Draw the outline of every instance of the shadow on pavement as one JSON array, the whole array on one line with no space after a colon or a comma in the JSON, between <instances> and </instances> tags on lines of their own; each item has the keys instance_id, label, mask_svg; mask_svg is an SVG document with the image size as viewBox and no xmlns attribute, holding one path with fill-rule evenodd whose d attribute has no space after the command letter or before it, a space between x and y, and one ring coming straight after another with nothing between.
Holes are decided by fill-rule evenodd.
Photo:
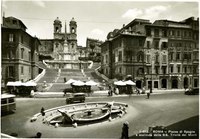
<instances>
[{"instance_id":1,"label":"shadow on pavement","mask_svg":"<svg viewBox=\"0 0 200 139\"><path fill-rule=\"evenodd\" d=\"M199 139L199 115L192 117L181 121L173 124L166 127L168 135L169 136L163 136L161 133L161 136L157 136L155 132L154 136L150 135L151 136L144 136L144 134L140 134L131 136L130 139ZM171 135L173 131L174 133L175 134Z\"/></svg>"}]
</instances>

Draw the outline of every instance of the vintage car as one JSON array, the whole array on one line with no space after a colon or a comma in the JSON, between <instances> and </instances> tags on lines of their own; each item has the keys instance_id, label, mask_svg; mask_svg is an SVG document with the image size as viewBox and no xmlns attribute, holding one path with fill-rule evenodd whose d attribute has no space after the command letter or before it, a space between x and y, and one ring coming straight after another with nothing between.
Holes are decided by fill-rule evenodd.
<instances>
[{"instance_id":1,"label":"vintage car","mask_svg":"<svg viewBox=\"0 0 200 139\"><path fill-rule=\"evenodd\" d=\"M76 102L85 102L85 94L83 93L73 93L69 95L68 95L66 99L66 104L68 104Z\"/></svg>"},{"instance_id":2,"label":"vintage car","mask_svg":"<svg viewBox=\"0 0 200 139\"><path fill-rule=\"evenodd\" d=\"M189 88L185 90L185 95L198 95L199 93L199 88Z\"/></svg>"}]
</instances>

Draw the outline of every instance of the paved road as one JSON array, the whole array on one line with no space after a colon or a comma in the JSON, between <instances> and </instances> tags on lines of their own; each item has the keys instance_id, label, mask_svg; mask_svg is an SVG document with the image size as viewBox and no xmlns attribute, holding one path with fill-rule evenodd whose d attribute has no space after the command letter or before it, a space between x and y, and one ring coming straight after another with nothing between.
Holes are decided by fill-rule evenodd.
<instances>
[{"instance_id":1,"label":"paved road","mask_svg":"<svg viewBox=\"0 0 200 139\"><path fill-rule=\"evenodd\" d=\"M147 130L149 126L161 125L166 126L170 125L188 118L195 116L199 114L198 108L199 96L187 96L182 93L169 93L167 94L163 94L151 95L150 99L146 99L146 96L136 96L110 97L88 98L87 97L86 102L97 101L118 101L128 103L131 108L132 108L128 115L116 121L102 123L74 128L68 128L64 129L54 128L44 127L42 131L42 137L54 138L59 137L68 138L72 137L79 138L77 137L86 138L119 138L121 133L122 124L127 120L129 123L129 131L131 136L137 133L142 130ZM17 101L17 110L15 114L13 114L1 117L1 131L6 134L17 133L19 137L29 137L34 135L38 131L39 127L31 126L29 123L27 127L28 119L40 111L41 107L43 107L46 109L58 106L65 105L65 101L64 98L39 98L35 99L31 98L18 98Z\"/></svg>"}]
</instances>

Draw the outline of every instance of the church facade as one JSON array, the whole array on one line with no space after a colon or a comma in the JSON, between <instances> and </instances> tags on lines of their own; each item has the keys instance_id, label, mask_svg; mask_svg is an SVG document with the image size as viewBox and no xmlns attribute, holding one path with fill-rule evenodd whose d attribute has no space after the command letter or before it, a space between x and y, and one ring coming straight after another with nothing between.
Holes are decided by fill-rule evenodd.
<instances>
[{"instance_id":1,"label":"church facade","mask_svg":"<svg viewBox=\"0 0 200 139\"><path fill-rule=\"evenodd\" d=\"M62 23L59 19L58 16L56 20L54 20L53 26L54 28L53 39L44 39L40 40L42 45L40 47L39 52L42 57L43 55L43 59L45 63L50 67L48 68L63 69L78 69L85 68L89 65L87 64L89 63L78 60L79 55L80 55L78 50L77 49L77 24L73 17L69 24L69 32L67 32L67 27L65 22L65 30L66 31L62 32Z\"/></svg>"}]
</instances>

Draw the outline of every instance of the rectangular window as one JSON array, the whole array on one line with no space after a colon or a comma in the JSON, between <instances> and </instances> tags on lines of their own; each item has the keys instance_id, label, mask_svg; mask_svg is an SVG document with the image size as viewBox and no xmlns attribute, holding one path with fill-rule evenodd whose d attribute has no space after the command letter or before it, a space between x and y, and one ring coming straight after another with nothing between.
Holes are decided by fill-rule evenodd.
<instances>
[{"instance_id":1,"label":"rectangular window","mask_svg":"<svg viewBox=\"0 0 200 139\"><path fill-rule=\"evenodd\" d=\"M25 67L21 66L21 74L24 74L24 68Z\"/></svg>"},{"instance_id":2,"label":"rectangular window","mask_svg":"<svg viewBox=\"0 0 200 139\"><path fill-rule=\"evenodd\" d=\"M194 87L198 87L198 84L199 80L198 79L194 79Z\"/></svg>"},{"instance_id":3,"label":"rectangular window","mask_svg":"<svg viewBox=\"0 0 200 139\"><path fill-rule=\"evenodd\" d=\"M194 74L198 73L198 66L193 66L193 72Z\"/></svg>"},{"instance_id":4,"label":"rectangular window","mask_svg":"<svg viewBox=\"0 0 200 139\"><path fill-rule=\"evenodd\" d=\"M9 42L13 42L14 40L14 34L9 34Z\"/></svg>"},{"instance_id":5,"label":"rectangular window","mask_svg":"<svg viewBox=\"0 0 200 139\"><path fill-rule=\"evenodd\" d=\"M15 71L14 66L8 66L7 71L7 76L10 77L14 77L15 73Z\"/></svg>"},{"instance_id":6,"label":"rectangular window","mask_svg":"<svg viewBox=\"0 0 200 139\"><path fill-rule=\"evenodd\" d=\"M158 81L154 81L154 88L158 88Z\"/></svg>"},{"instance_id":7,"label":"rectangular window","mask_svg":"<svg viewBox=\"0 0 200 139\"><path fill-rule=\"evenodd\" d=\"M155 34L155 37L159 37L159 29L155 29L155 33L154 31Z\"/></svg>"},{"instance_id":8,"label":"rectangular window","mask_svg":"<svg viewBox=\"0 0 200 139\"><path fill-rule=\"evenodd\" d=\"M175 35L175 31L174 30L170 30L170 35L173 36Z\"/></svg>"},{"instance_id":9,"label":"rectangular window","mask_svg":"<svg viewBox=\"0 0 200 139\"><path fill-rule=\"evenodd\" d=\"M179 51L176 55L176 59L179 60L180 60L180 55Z\"/></svg>"},{"instance_id":10,"label":"rectangular window","mask_svg":"<svg viewBox=\"0 0 200 139\"><path fill-rule=\"evenodd\" d=\"M31 61L31 52L29 52L29 61Z\"/></svg>"},{"instance_id":11,"label":"rectangular window","mask_svg":"<svg viewBox=\"0 0 200 139\"><path fill-rule=\"evenodd\" d=\"M24 57L24 48L21 48L21 59L25 58Z\"/></svg>"},{"instance_id":12,"label":"rectangular window","mask_svg":"<svg viewBox=\"0 0 200 139\"><path fill-rule=\"evenodd\" d=\"M146 32L147 36L151 36L151 29L149 27Z\"/></svg>"},{"instance_id":13,"label":"rectangular window","mask_svg":"<svg viewBox=\"0 0 200 139\"><path fill-rule=\"evenodd\" d=\"M159 48L159 41L154 41L154 48L157 49Z\"/></svg>"},{"instance_id":14,"label":"rectangular window","mask_svg":"<svg viewBox=\"0 0 200 139\"><path fill-rule=\"evenodd\" d=\"M150 89L152 85L152 81L148 81L148 89Z\"/></svg>"},{"instance_id":15,"label":"rectangular window","mask_svg":"<svg viewBox=\"0 0 200 139\"><path fill-rule=\"evenodd\" d=\"M177 36L180 36L180 31L177 31Z\"/></svg>"},{"instance_id":16,"label":"rectangular window","mask_svg":"<svg viewBox=\"0 0 200 139\"><path fill-rule=\"evenodd\" d=\"M177 66L177 73L180 73L180 66Z\"/></svg>"},{"instance_id":17,"label":"rectangular window","mask_svg":"<svg viewBox=\"0 0 200 139\"><path fill-rule=\"evenodd\" d=\"M167 49L167 42L162 42L162 49Z\"/></svg>"},{"instance_id":18,"label":"rectangular window","mask_svg":"<svg viewBox=\"0 0 200 139\"><path fill-rule=\"evenodd\" d=\"M163 63L167 63L167 56L165 55L163 55Z\"/></svg>"},{"instance_id":19,"label":"rectangular window","mask_svg":"<svg viewBox=\"0 0 200 139\"><path fill-rule=\"evenodd\" d=\"M197 58L197 54L198 56L197 52L193 52L193 59L196 60Z\"/></svg>"},{"instance_id":20,"label":"rectangular window","mask_svg":"<svg viewBox=\"0 0 200 139\"><path fill-rule=\"evenodd\" d=\"M157 65L155 68L155 73L158 74L159 74L159 67Z\"/></svg>"},{"instance_id":21,"label":"rectangular window","mask_svg":"<svg viewBox=\"0 0 200 139\"><path fill-rule=\"evenodd\" d=\"M106 60L106 63L108 63L108 55L106 55L106 59L105 57Z\"/></svg>"},{"instance_id":22,"label":"rectangular window","mask_svg":"<svg viewBox=\"0 0 200 139\"><path fill-rule=\"evenodd\" d=\"M184 53L184 59L188 59L188 57L187 53Z\"/></svg>"},{"instance_id":23,"label":"rectangular window","mask_svg":"<svg viewBox=\"0 0 200 139\"><path fill-rule=\"evenodd\" d=\"M192 73L192 66L189 66L189 72Z\"/></svg>"},{"instance_id":24,"label":"rectangular window","mask_svg":"<svg viewBox=\"0 0 200 139\"><path fill-rule=\"evenodd\" d=\"M184 37L187 37L187 31L184 31Z\"/></svg>"},{"instance_id":25,"label":"rectangular window","mask_svg":"<svg viewBox=\"0 0 200 139\"><path fill-rule=\"evenodd\" d=\"M185 65L184 70L186 74L187 72L187 67Z\"/></svg>"},{"instance_id":26,"label":"rectangular window","mask_svg":"<svg viewBox=\"0 0 200 139\"><path fill-rule=\"evenodd\" d=\"M167 30L163 30L162 33L163 37L167 37Z\"/></svg>"},{"instance_id":27,"label":"rectangular window","mask_svg":"<svg viewBox=\"0 0 200 139\"><path fill-rule=\"evenodd\" d=\"M150 48L150 41L147 41L147 48Z\"/></svg>"},{"instance_id":28,"label":"rectangular window","mask_svg":"<svg viewBox=\"0 0 200 139\"><path fill-rule=\"evenodd\" d=\"M158 88L158 81L154 81L154 88Z\"/></svg>"},{"instance_id":29,"label":"rectangular window","mask_svg":"<svg viewBox=\"0 0 200 139\"><path fill-rule=\"evenodd\" d=\"M159 61L159 56L160 55L156 54L155 59L155 63L158 63Z\"/></svg>"},{"instance_id":30,"label":"rectangular window","mask_svg":"<svg viewBox=\"0 0 200 139\"><path fill-rule=\"evenodd\" d=\"M119 67L119 73L122 73L122 67Z\"/></svg>"},{"instance_id":31,"label":"rectangular window","mask_svg":"<svg viewBox=\"0 0 200 139\"><path fill-rule=\"evenodd\" d=\"M149 74L150 73L149 68L148 66L146 69L147 70L147 74Z\"/></svg>"},{"instance_id":32,"label":"rectangular window","mask_svg":"<svg viewBox=\"0 0 200 139\"><path fill-rule=\"evenodd\" d=\"M119 51L119 61L122 61L122 51Z\"/></svg>"},{"instance_id":33,"label":"rectangular window","mask_svg":"<svg viewBox=\"0 0 200 139\"><path fill-rule=\"evenodd\" d=\"M188 56L188 60L191 60L191 53L189 53Z\"/></svg>"},{"instance_id":34,"label":"rectangular window","mask_svg":"<svg viewBox=\"0 0 200 139\"><path fill-rule=\"evenodd\" d=\"M171 73L173 73L173 66L171 66Z\"/></svg>"},{"instance_id":35,"label":"rectangular window","mask_svg":"<svg viewBox=\"0 0 200 139\"><path fill-rule=\"evenodd\" d=\"M162 69L163 70L162 73L165 74L166 74L166 66L163 66Z\"/></svg>"}]
</instances>

